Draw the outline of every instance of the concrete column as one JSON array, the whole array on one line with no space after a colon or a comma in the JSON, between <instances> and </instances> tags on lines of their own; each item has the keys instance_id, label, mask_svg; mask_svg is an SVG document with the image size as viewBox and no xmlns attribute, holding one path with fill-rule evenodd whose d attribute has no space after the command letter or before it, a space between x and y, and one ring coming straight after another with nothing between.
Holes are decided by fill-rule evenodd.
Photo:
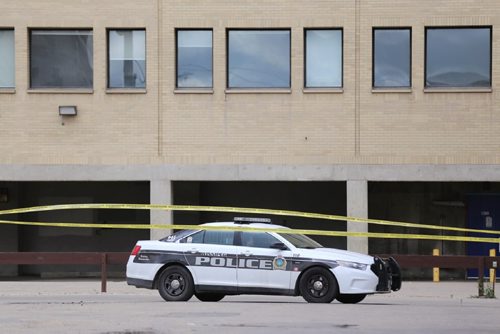
<instances>
[{"instance_id":1,"label":"concrete column","mask_svg":"<svg viewBox=\"0 0 500 334\"><path fill-rule=\"evenodd\" d=\"M368 184L366 180L347 180L347 215L352 217L367 218L368 216ZM368 237L347 237L347 250L368 254ZM368 224L348 221L347 224L347 232L368 232Z\"/></svg>"},{"instance_id":2,"label":"concrete column","mask_svg":"<svg viewBox=\"0 0 500 334\"><path fill-rule=\"evenodd\" d=\"M150 180L150 204L159 204L168 205L172 204L172 185L170 180L163 179L159 180ZM150 224L159 224L158 225L162 224L167 225L172 224L173 220L172 218L173 216L171 211L157 210L150 210ZM161 238L171 233L171 229L151 229L150 236L152 240L156 240Z\"/></svg>"}]
</instances>

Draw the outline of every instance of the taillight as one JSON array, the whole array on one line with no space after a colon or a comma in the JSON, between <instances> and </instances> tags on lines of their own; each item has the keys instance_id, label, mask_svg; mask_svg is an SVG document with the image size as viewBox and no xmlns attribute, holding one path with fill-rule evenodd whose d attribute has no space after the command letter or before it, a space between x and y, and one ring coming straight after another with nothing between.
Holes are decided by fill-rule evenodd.
<instances>
[{"instance_id":1,"label":"taillight","mask_svg":"<svg viewBox=\"0 0 500 334\"><path fill-rule=\"evenodd\" d=\"M141 248L141 246L140 245L136 245L133 249L131 253L131 256L136 256L139 252Z\"/></svg>"}]
</instances>

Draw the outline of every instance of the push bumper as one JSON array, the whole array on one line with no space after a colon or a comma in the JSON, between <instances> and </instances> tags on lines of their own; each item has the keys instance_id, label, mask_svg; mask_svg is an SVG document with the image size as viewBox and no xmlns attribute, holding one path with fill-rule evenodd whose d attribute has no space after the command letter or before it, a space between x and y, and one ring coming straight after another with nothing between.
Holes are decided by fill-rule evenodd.
<instances>
[{"instance_id":1,"label":"push bumper","mask_svg":"<svg viewBox=\"0 0 500 334\"><path fill-rule=\"evenodd\" d=\"M401 270L399 265L394 258L383 259L379 257L375 256L374 258L374 262L371 266L372 271L379 279L376 289L377 292L385 292L396 291L400 290L402 283Z\"/></svg>"}]
</instances>

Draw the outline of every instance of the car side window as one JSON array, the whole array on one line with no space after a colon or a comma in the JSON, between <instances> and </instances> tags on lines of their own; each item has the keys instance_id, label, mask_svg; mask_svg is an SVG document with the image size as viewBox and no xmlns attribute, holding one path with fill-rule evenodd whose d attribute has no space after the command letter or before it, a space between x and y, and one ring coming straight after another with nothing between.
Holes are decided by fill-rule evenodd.
<instances>
[{"instance_id":1,"label":"car side window","mask_svg":"<svg viewBox=\"0 0 500 334\"><path fill-rule=\"evenodd\" d=\"M281 242L273 236L268 233L250 232L241 232L241 245L244 246L249 247L270 248L273 244Z\"/></svg>"},{"instance_id":2,"label":"car side window","mask_svg":"<svg viewBox=\"0 0 500 334\"><path fill-rule=\"evenodd\" d=\"M234 237L234 232L232 231L214 231L206 230L204 234L203 243L208 244L229 245L233 245Z\"/></svg>"},{"instance_id":3,"label":"car side window","mask_svg":"<svg viewBox=\"0 0 500 334\"><path fill-rule=\"evenodd\" d=\"M229 245L233 245L234 239L234 231L208 231L202 230L188 236L179 241L181 243L201 243L208 244Z\"/></svg>"},{"instance_id":4,"label":"car side window","mask_svg":"<svg viewBox=\"0 0 500 334\"><path fill-rule=\"evenodd\" d=\"M203 243L204 232L206 232L203 230L201 231L199 231L186 237L181 240L180 239L180 243Z\"/></svg>"}]
</instances>

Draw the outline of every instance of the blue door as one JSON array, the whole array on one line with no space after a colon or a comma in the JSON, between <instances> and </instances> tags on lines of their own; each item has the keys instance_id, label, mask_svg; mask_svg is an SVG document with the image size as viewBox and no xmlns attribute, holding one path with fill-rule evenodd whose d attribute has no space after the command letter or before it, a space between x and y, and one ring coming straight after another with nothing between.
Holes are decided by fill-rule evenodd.
<instances>
[{"instance_id":1,"label":"blue door","mask_svg":"<svg viewBox=\"0 0 500 334\"><path fill-rule=\"evenodd\" d=\"M493 230L500 231L500 194L469 194L467 197L467 222L468 228L487 230ZM496 249L498 253L499 243L487 243L467 242L467 255L482 256L489 256L489 249ZM479 233L469 233L470 236L485 237L495 237L499 235ZM478 273L477 269L468 269L468 278L478 277ZM485 269L484 277L489 277L489 270ZM497 270L497 276L499 278L500 270Z\"/></svg>"}]
</instances>

